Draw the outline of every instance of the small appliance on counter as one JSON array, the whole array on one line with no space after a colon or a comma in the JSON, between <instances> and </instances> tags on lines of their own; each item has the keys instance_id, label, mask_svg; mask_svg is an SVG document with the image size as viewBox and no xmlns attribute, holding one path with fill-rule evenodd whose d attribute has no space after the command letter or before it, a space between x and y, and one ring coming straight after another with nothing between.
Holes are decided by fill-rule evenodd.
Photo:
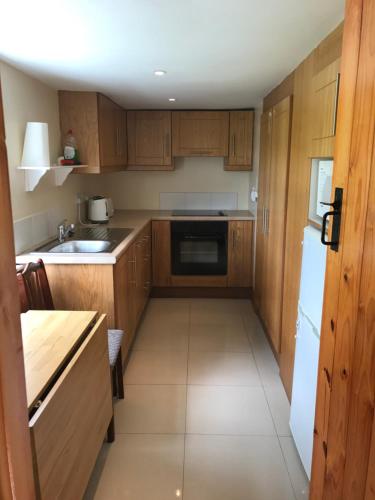
<instances>
[{"instance_id":1,"label":"small appliance on counter","mask_svg":"<svg viewBox=\"0 0 375 500\"><path fill-rule=\"evenodd\" d=\"M88 218L90 222L95 223L107 223L114 213L114 209L112 200L110 198L106 198L102 196L94 196L88 199Z\"/></svg>"}]
</instances>

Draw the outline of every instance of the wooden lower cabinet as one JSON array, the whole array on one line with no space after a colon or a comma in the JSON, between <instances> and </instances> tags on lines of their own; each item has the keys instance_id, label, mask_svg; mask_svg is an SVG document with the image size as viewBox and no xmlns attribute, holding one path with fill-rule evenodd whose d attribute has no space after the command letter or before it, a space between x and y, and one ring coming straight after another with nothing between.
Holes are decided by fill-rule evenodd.
<instances>
[{"instance_id":1,"label":"wooden lower cabinet","mask_svg":"<svg viewBox=\"0 0 375 500\"><path fill-rule=\"evenodd\" d=\"M230 221L228 224L228 264L227 287L252 287L252 267L253 255L252 246L253 236L253 221Z\"/></svg>"},{"instance_id":2,"label":"wooden lower cabinet","mask_svg":"<svg viewBox=\"0 0 375 500\"><path fill-rule=\"evenodd\" d=\"M171 286L171 234L170 221L152 221L152 282L153 286L158 287Z\"/></svg>"},{"instance_id":3,"label":"wooden lower cabinet","mask_svg":"<svg viewBox=\"0 0 375 500\"><path fill-rule=\"evenodd\" d=\"M172 275L171 268L171 229L169 220L152 221L152 238L153 278L152 283L154 287L238 287L252 287L253 235L253 221L228 221L228 271L227 275L188 276L178 275Z\"/></svg>"},{"instance_id":4,"label":"wooden lower cabinet","mask_svg":"<svg viewBox=\"0 0 375 500\"><path fill-rule=\"evenodd\" d=\"M141 316L149 297L151 286L151 227L149 223L114 265L84 264L73 264L69 265L51 264L46 265L47 273L56 309L69 310L94 310L107 314L108 327L122 329L125 333L122 349L123 361L125 362L127 353L132 342Z\"/></svg>"}]
</instances>

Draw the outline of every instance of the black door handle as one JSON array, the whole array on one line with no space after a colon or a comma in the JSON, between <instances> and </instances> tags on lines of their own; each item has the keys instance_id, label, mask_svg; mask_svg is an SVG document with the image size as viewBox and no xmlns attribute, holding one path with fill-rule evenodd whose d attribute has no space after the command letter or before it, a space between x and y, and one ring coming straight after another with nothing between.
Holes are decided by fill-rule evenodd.
<instances>
[{"instance_id":1,"label":"black door handle","mask_svg":"<svg viewBox=\"0 0 375 500\"><path fill-rule=\"evenodd\" d=\"M330 246L331 250L338 251L339 243L340 230L341 220L341 211L343 195L343 188L335 188L335 197L334 202L330 203L321 202L322 205L331 206L335 209L334 210L326 212L323 216L322 224L321 241L323 245ZM330 215L333 219L332 226L332 240L328 242L325 238L327 230L327 222Z\"/></svg>"},{"instance_id":2,"label":"black door handle","mask_svg":"<svg viewBox=\"0 0 375 500\"><path fill-rule=\"evenodd\" d=\"M340 212L338 211L328 211L330 212L326 212L323 216L322 224L321 239L321 244L329 246L333 245L337 245L339 241L326 241L325 237L327 230L326 228L329 216L335 216L340 214Z\"/></svg>"}]
</instances>

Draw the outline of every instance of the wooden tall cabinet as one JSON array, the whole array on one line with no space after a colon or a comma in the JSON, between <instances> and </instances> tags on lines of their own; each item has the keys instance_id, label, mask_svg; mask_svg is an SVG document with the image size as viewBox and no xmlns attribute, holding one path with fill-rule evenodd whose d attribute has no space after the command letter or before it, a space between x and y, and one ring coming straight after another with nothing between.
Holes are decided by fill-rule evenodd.
<instances>
[{"instance_id":1,"label":"wooden tall cabinet","mask_svg":"<svg viewBox=\"0 0 375 500\"><path fill-rule=\"evenodd\" d=\"M266 310L267 304L265 297L267 297L267 283L266 279L267 259L267 228L266 224L267 218L267 208L269 205L269 182L271 155L272 110L262 113L261 120L260 164L260 172L258 184L258 193L256 239L256 255L255 278L254 300L260 314L267 328L267 314Z\"/></svg>"},{"instance_id":2,"label":"wooden tall cabinet","mask_svg":"<svg viewBox=\"0 0 375 500\"><path fill-rule=\"evenodd\" d=\"M252 153L253 133L254 111L250 110L229 111L229 149L228 156L225 161L225 170L238 171L252 169Z\"/></svg>"},{"instance_id":3,"label":"wooden tall cabinet","mask_svg":"<svg viewBox=\"0 0 375 500\"><path fill-rule=\"evenodd\" d=\"M274 106L262 119L262 132L266 134L262 142L262 154L260 176L260 188L259 198L261 216L258 220L258 230L259 240L256 257L261 267L257 270L256 295L259 306L259 310L276 353L280 352L282 303L284 266L285 228L287 204L287 195L289 160L291 113L291 97L287 97Z\"/></svg>"},{"instance_id":4,"label":"wooden tall cabinet","mask_svg":"<svg viewBox=\"0 0 375 500\"><path fill-rule=\"evenodd\" d=\"M127 111L127 118L128 144L128 170L172 170L173 166L171 146L172 142L171 133L171 111Z\"/></svg>"},{"instance_id":5,"label":"wooden tall cabinet","mask_svg":"<svg viewBox=\"0 0 375 500\"><path fill-rule=\"evenodd\" d=\"M70 128L76 140L81 163L89 167L80 169L78 173L100 173L121 170L125 168L127 160L126 117L126 111L104 95L94 92L66 91L59 91L60 126L63 138Z\"/></svg>"}]
</instances>

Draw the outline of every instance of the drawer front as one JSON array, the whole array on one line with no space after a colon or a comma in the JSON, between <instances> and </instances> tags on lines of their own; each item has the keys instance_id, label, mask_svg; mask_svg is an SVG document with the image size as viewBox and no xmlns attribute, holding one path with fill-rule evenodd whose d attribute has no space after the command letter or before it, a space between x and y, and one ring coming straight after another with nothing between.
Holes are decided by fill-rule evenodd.
<instances>
[{"instance_id":1,"label":"drawer front","mask_svg":"<svg viewBox=\"0 0 375 500\"><path fill-rule=\"evenodd\" d=\"M34 467L39 498L49 500L82 498L113 413L106 320L103 314L78 350L30 422Z\"/></svg>"}]
</instances>

